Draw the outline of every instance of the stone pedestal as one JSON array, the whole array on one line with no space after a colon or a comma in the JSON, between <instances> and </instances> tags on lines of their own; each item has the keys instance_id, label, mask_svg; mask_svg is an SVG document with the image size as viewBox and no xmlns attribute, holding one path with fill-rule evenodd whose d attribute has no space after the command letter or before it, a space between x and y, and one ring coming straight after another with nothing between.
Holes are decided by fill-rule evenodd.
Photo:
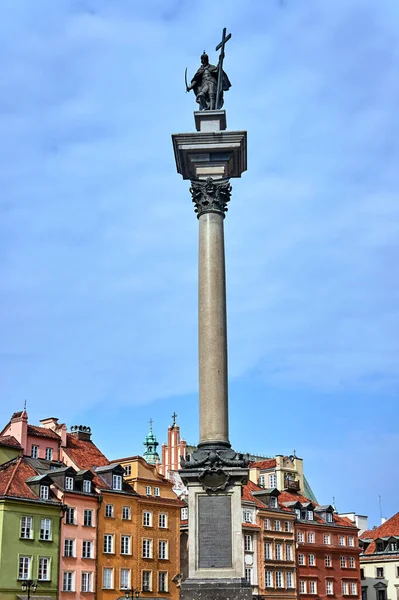
<instances>
[{"instance_id":1,"label":"stone pedestal","mask_svg":"<svg viewBox=\"0 0 399 600\"><path fill-rule=\"evenodd\" d=\"M200 438L197 450L181 462L180 475L188 488L189 508L189 554L188 579L181 584L181 596L183 600L249 600L252 594L251 588L244 578L242 528L241 488L248 481L248 457L236 453L230 446L228 426L228 387L226 301L224 240L224 219L231 193L230 177L239 177L246 168L246 131L226 132L226 111L194 112L197 133L177 134L172 136L177 169L184 179L190 179L192 199L199 222L199 374Z\"/></svg>"}]
</instances>

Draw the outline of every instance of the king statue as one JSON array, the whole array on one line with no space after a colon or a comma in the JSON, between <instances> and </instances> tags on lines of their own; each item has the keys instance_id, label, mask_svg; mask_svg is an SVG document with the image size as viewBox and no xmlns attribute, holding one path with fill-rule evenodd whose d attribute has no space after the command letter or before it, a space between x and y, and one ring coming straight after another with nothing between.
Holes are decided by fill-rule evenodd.
<instances>
[{"instance_id":1,"label":"king statue","mask_svg":"<svg viewBox=\"0 0 399 600\"><path fill-rule=\"evenodd\" d=\"M223 92L229 90L231 84L227 75L219 65L215 66L209 63L209 58L205 51L201 56L201 65L192 79L191 84L187 87L187 91L193 90L200 110L220 110L224 104ZM218 87L218 78L222 78Z\"/></svg>"}]
</instances>

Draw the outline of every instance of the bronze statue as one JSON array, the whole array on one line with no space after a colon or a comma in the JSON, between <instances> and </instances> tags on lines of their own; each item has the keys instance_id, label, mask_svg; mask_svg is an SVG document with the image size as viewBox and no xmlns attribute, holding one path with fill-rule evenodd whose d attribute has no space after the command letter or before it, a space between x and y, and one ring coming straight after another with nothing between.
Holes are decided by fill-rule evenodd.
<instances>
[{"instance_id":1,"label":"bronze statue","mask_svg":"<svg viewBox=\"0 0 399 600\"><path fill-rule=\"evenodd\" d=\"M210 64L208 55L204 51L201 57L201 65L192 79L190 85L186 84L186 91L193 90L200 110L220 110L224 104L223 92L228 91L231 86L228 76L223 70L224 48L226 42L232 37L230 33L226 38L226 28L224 28L221 42L216 48L216 50L221 50L217 67Z\"/></svg>"}]
</instances>

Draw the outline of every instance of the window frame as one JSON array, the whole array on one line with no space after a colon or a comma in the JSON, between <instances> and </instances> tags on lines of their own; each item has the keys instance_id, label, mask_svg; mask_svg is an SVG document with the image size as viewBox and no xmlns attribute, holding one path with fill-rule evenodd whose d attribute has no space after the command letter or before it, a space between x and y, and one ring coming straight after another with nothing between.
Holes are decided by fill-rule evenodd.
<instances>
[{"instance_id":1,"label":"window frame","mask_svg":"<svg viewBox=\"0 0 399 600\"><path fill-rule=\"evenodd\" d=\"M51 558L49 557L44 556L40 556L38 557L38 561L37 580L40 581L51 581ZM43 568L41 568L41 561L46 561L46 571L47 577L40 577L40 572L42 569L42 575L43 573Z\"/></svg>"},{"instance_id":2,"label":"window frame","mask_svg":"<svg viewBox=\"0 0 399 600\"><path fill-rule=\"evenodd\" d=\"M84 509L83 518L83 526L88 527L94 527L93 522L93 509Z\"/></svg>"},{"instance_id":3,"label":"window frame","mask_svg":"<svg viewBox=\"0 0 399 600\"><path fill-rule=\"evenodd\" d=\"M124 505L123 507L122 505L122 520L131 520L131 507L129 506ZM128 516L125 516L126 515Z\"/></svg>"},{"instance_id":4,"label":"window frame","mask_svg":"<svg viewBox=\"0 0 399 600\"><path fill-rule=\"evenodd\" d=\"M18 556L18 578L17 576L18 581L25 581L31 579L32 571L32 555L20 554ZM21 574L21 566L22 568L22 577ZM26 570L26 576L24 575Z\"/></svg>"},{"instance_id":5,"label":"window frame","mask_svg":"<svg viewBox=\"0 0 399 600\"><path fill-rule=\"evenodd\" d=\"M41 484L39 487L39 495L40 499L44 500L48 500L49 498L49 486L47 485Z\"/></svg>"},{"instance_id":6,"label":"window frame","mask_svg":"<svg viewBox=\"0 0 399 600\"><path fill-rule=\"evenodd\" d=\"M152 511L143 511L143 526L146 527L152 527L153 519L153 515ZM148 524L146 521L146 520L148 520Z\"/></svg>"},{"instance_id":7,"label":"window frame","mask_svg":"<svg viewBox=\"0 0 399 600\"><path fill-rule=\"evenodd\" d=\"M31 447L31 452L30 457L36 459L38 458L39 448L39 446L35 444L32 444Z\"/></svg>"},{"instance_id":8,"label":"window frame","mask_svg":"<svg viewBox=\"0 0 399 600\"><path fill-rule=\"evenodd\" d=\"M75 571L63 571L63 580L62 591L65 592L75 592ZM66 584L67 581L67 586Z\"/></svg>"},{"instance_id":9,"label":"window frame","mask_svg":"<svg viewBox=\"0 0 399 600\"><path fill-rule=\"evenodd\" d=\"M102 589L105 590L113 590L115 586L114 583L114 567L103 567L102 578ZM105 578L106 572L110 577L110 584L108 587L106 584L106 576Z\"/></svg>"},{"instance_id":10,"label":"window frame","mask_svg":"<svg viewBox=\"0 0 399 600\"><path fill-rule=\"evenodd\" d=\"M66 558L75 558L76 556L76 539L72 538L64 538L64 542L63 555Z\"/></svg>"},{"instance_id":11,"label":"window frame","mask_svg":"<svg viewBox=\"0 0 399 600\"><path fill-rule=\"evenodd\" d=\"M153 542L152 538L142 538L142 558L148 559L152 559L153 557Z\"/></svg>"},{"instance_id":12,"label":"window frame","mask_svg":"<svg viewBox=\"0 0 399 600\"><path fill-rule=\"evenodd\" d=\"M158 520L158 525L160 529L167 529L168 527L168 517L167 513L159 513Z\"/></svg>"},{"instance_id":13,"label":"window frame","mask_svg":"<svg viewBox=\"0 0 399 600\"><path fill-rule=\"evenodd\" d=\"M131 535L123 534L121 534L120 545L120 554L125 556L127 555L131 555L132 553L132 542L131 544L132 537ZM127 552L126 550L127 547Z\"/></svg>"},{"instance_id":14,"label":"window frame","mask_svg":"<svg viewBox=\"0 0 399 600\"><path fill-rule=\"evenodd\" d=\"M81 574L81 592L84 593L89 593L93 591L92 586L92 572L90 571L82 571ZM88 582L88 589L84 589L84 576L86 576L86 587Z\"/></svg>"},{"instance_id":15,"label":"window frame","mask_svg":"<svg viewBox=\"0 0 399 600\"><path fill-rule=\"evenodd\" d=\"M28 515L22 515L21 517L20 530L20 539L24 539L25 540L34 538L33 529L33 517ZM30 521L30 525L29 526L25 525L23 525L24 519ZM23 530L25 530L25 533L29 532L29 535L23 535Z\"/></svg>"},{"instance_id":16,"label":"window frame","mask_svg":"<svg viewBox=\"0 0 399 600\"><path fill-rule=\"evenodd\" d=\"M82 558L86 559L90 559L94 558L93 553L94 546L92 540L83 540L82 543ZM89 555L87 555L87 549L89 549Z\"/></svg>"},{"instance_id":17,"label":"window frame","mask_svg":"<svg viewBox=\"0 0 399 600\"><path fill-rule=\"evenodd\" d=\"M168 541L166 540L158 540L158 556L159 560L168 560L169 556Z\"/></svg>"},{"instance_id":18,"label":"window frame","mask_svg":"<svg viewBox=\"0 0 399 600\"><path fill-rule=\"evenodd\" d=\"M168 588L168 572L166 571L159 571L158 574L158 592L162 592L164 593L169 591ZM161 576L163 576L162 579L164 579L164 585L161 585Z\"/></svg>"},{"instance_id":19,"label":"window frame","mask_svg":"<svg viewBox=\"0 0 399 600\"><path fill-rule=\"evenodd\" d=\"M103 535L103 554L115 554L115 534L105 533ZM110 548L110 550L107 549Z\"/></svg>"},{"instance_id":20,"label":"window frame","mask_svg":"<svg viewBox=\"0 0 399 600\"><path fill-rule=\"evenodd\" d=\"M123 479L122 475L114 474L112 476L112 489L116 491L122 491L123 485Z\"/></svg>"},{"instance_id":21,"label":"window frame","mask_svg":"<svg viewBox=\"0 0 399 600\"><path fill-rule=\"evenodd\" d=\"M122 590L127 590L131 588L131 570L130 568L122 567L121 569L120 567L119 578L119 589ZM128 582L126 585L122 585L122 572L123 572L129 576L127 578Z\"/></svg>"},{"instance_id":22,"label":"window frame","mask_svg":"<svg viewBox=\"0 0 399 600\"><path fill-rule=\"evenodd\" d=\"M40 529L39 540L42 541L52 541L52 519L48 517L42 517L40 523ZM47 522L48 527L46 529L44 526L44 522Z\"/></svg>"}]
</instances>

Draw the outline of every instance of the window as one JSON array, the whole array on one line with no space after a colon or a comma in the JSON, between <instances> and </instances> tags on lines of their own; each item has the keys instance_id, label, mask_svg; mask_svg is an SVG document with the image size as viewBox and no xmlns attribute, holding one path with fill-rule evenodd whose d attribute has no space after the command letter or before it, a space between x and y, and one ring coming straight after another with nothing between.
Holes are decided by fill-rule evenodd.
<instances>
[{"instance_id":1,"label":"window","mask_svg":"<svg viewBox=\"0 0 399 600\"><path fill-rule=\"evenodd\" d=\"M93 545L92 541L84 540L82 544L82 557L85 558L93 558Z\"/></svg>"},{"instance_id":2,"label":"window","mask_svg":"<svg viewBox=\"0 0 399 600\"><path fill-rule=\"evenodd\" d=\"M350 536L348 536L348 546L353 547L354 547L354 537Z\"/></svg>"},{"instance_id":3,"label":"window","mask_svg":"<svg viewBox=\"0 0 399 600\"><path fill-rule=\"evenodd\" d=\"M244 510L243 513L243 518L244 522L248 523L252 523L252 512L248 510Z\"/></svg>"},{"instance_id":4,"label":"window","mask_svg":"<svg viewBox=\"0 0 399 600\"><path fill-rule=\"evenodd\" d=\"M382 567L377 567L376 570L376 578L384 578L384 568Z\"/></svg>"},{"instance_id":5,"label":"window","mask_svg":"<svg viewBox=\"0 0 399 600\"><path fill-rule=\"evenodd\" d=\"M315 564L315 555L313 554L309 554L308 557L308 565L311 566L315 566L316 562Z\"/></svg>"},{"instance_id":6,"label":"window","mask_svg":"<svg viewBox=\"0 0 399 600\"><path fill-rule=\"evenodd\" d=\"M24 539L30 539L33 537L32 522L32 517L27 516L23 516L21 519L21 528L20 537Z\"/></svg>"},{"instance_id":7,"label":"window","mask_svg":"<svg viewBox=\"0 0 399 600\"><path fill-rule=\"evenodd\" d=\"M291 522L289 521L285 521L284 526L284 531L287 532L291 532Z\"/></svg>"},{"instance_id":8,"label":"window","mask_svg":"<svg viewBox=\"0 0 399 600\"><path fill-rule=\"evenodd\" d=\"M68 490L73 490L74 484L74 482L73 477L65 477L65 489Z\"/></svg>"},{"instance_id":9,"label":"window","mask_svg":"<svg viewBox=\"0 0 399 600\"><path fill-rule=\"evenodd\" d=\"M252 552L253 550L253 540L251 535L246 534L245 536L244 534L244 550L248 552Z\"/></svg>"},{"instance_id":10,"label":"window","mask_svg":"<svg viewBox=\"0 0 399 600\"><path fill-rule=\"evenodd\" d=\"M131 573L130 569L123 568L121 569L120 570L120 589L130 589L130 585Z\"/></svg>"},{"instance_id":11,"label":"window","mask_svg":"<svg viewBox=\"0 0 399 600\"><path fill-rule=\"evenodd\" d=\"M307 520L309 520L313 521L314 517L314 515L313 510L308 510L307 513Z\"/></svg>"},{"instance_id":12,"label":"window","mask_svg":"<svg viewBox=\"0 0 399 600\"><path fill-rule=\"evenodd\" d=\"M364 580L365 578L364 568L361 568L360 571L360 576L361 580Z\"/></svg>"},{"instance_id":13,"label":"window","mask_svg":"<svg viewBox=\"0 0 399 600\"><path fill-rule=\"evenodd\" d=\"M74 557L75 555L75 540L73 539L65 539L64 542L64 556L67 557Z\"/></svg>"},{"instance_id":14,"label":"window","mask_svg":"<svg viewBox=\"0 0 399 600\"><path fill-rule=\"evenodd\" d=\"M151 488L150 486L146 486L146 495L151 495Z\"/></svg>"},{"instance_id":15,"label":"window","mask_svg":"<svg viewBox=\"0 0 399 600\"><path fill-rule=\"evenodd\" d=\"M279 588L283 587L283 579L282 572L280 571L276 571L275 575L276 579L276 587Z\"/></svg>"},{"instance_id":16,"label":"window","mask_svg":"<svg viewBox=\"0 0 399 600\"><path fill-rule=\"evenodd\" d=\"M90 572L82 572L81 579L81 591L84 592L91 592L92 590L92 573Z\"/></svg>"},{"instance_id":17,"label":"window","mask_svg":"<svg viewBox=\"0 0 399 600\"><path fill-rule=\"evenodd\" d=\"M53 449L51 448L46 448L45 455L45 459L49 461L51 461L53 458Z\"/></svg>"},{"instance_id":18,"label":"window","mask_svg":"<svg viewBox=\"0 0 399 600\"><path fill-rule=\"evenodd\" d=\"M305 555L301 553L299 554L298 555L298 564L302 566L304 566L306 564L305 561Z\"/></svg>"},{"instance_id":19,"label":"window","mask_svg":"<svg viewBox=\"0 0 399 600\"><path fill-rule=\"evenodd\" d=\"M86 493L91 493L91 481L89 480L83 480L83 492Z\"/></svg>"},{"instance_id":20,"label":"window","mask_svg":"<svg viewBox=\"0 0 399 600\"><path fill-rule=\"evenodd\" d=\"M271 523L270 519L266 518L265 520L264 518L264 529L267 530L271 530Z\"/></svg>"},{"instance_id":21,"label":"window","mask_svg":"<svg viewBox=\"0 0 399 600\"><path fill-rule=\"evenodd\" d=\"M275 559L278 560L282 560L282 544L280 543L276 543L275 546Z\"/></svg>"},{"instance_id":22,"label":"window","mask_svg":"<svg viewBox=\"0 0 399 600\"><path fill-rule=\"evenodd\" d=\"M264 476L263 474L259 476L259 478L258 483L259 487L265 488L265 474Z\"/></svg>"},{"instance_id":23,"label":"window","mask_svg":"<svg viewBox=\"0 0 399 600\"><path fill-rule=\"evenodd\" d=\"M142 574L142 591L151 591L152 586L152 582L151 571L143 571Z\"/></svg>"},{"instance_id":24,"label":"window","mask_svg":"<svg viewBox=\"0 0 399 600\"><path fill-rule=\"evenodd\" d=\"M292 571L288 571L287 573L286 571L286 587L288 588L292 588L294 587L293 582L293 573Z\"/></svg>"},{"instance_id":25,"label":"window","mask_svg":"<svg viewBox=\"0 0 399 600\"><path fill-rule=\"evenodd\" d=\"M154 496L160 497L158 496L160 496L160 488L158 487L154 487Z\"/></svg>"},{"instance_id":26,"label":"window","mask_svg":"<svg viewBox=\"0 0 399 600\"><path fill-rule=\"evenodd\" d=\"M399 577L399 566L397 566L396 569L396 577Z\"/></svg>"},{"instance_id":27,"label":"window","mask_svg":"<svg viewBox=\"0 0 399 600\"><path fill-rule=\"evenodd\" d=\"M244 571L244 575L246 580L249 584L252 584L253 576L253 569L250 567L245 567Z\"/></svg>"},{"instance_id":28,"label":"window","mask_svg":"<svg viewBox=\"0 0 399 600\"><path fill-rule=\"evenodd\" d=\"M292 545L290 544L286 544L286 560L288 561L292 561L293 559L292 549Z\"/></svg>"},{"instance_id":29,"label":"window","mask_svg":"<svg viewBox=\"0 0 399 600\"><path fill-rule=\"evenodd\" d=\"M346 545L345 542L345 536L340 535L338 539L339 543L340 546L344 546Z\"/></svg>"},{"instance_id":30,"label":"window","mask_svg":"<svg viewBox=\"0 0 399 600\"><path fill-rule=\"evenodd\" d=\"M74 572L70 571L64 571L63 576L63 591L68 592L73 592L74 590Z\"/></svg>"},{"instance_id":31,"label":"window","mask_svg":"<svg viewBox=\"0 0 399 600\"><path fill-rule=\"evenodd\" d=\"M328 534L324 534L323 537L323 543L329 545L330 543L330 535Z\"/></svg>"},{"instance_id":32,"label":"window","mask_svg":"<svg viewBox=\"0 0 399 600\"><path fill-rule=\"evenodd\" d=\"M398 550L398 546L396 541L389 543L389 552L396 552Z\"/></svg>"},{"instance_id":33,"label":"window","mask_svg":"<svg viewBox=\"0 0 399 600\"><path fill-rule=\"evenodd\" d=\"M315 541L315 534L313 532L309 532L307 535L307 539L308 543L314 543Z\"/></svg>"},{"instance_id":34,"label":"window","mask_svg":"<svg viewBox=\"0 0 399 600\"><path fill-rule=\"evenodd\" d=\"M167 528L167 514L163 513L160 513L159 516L159 528Z\"/></svg>"},{"instance_id":35,"label":"window","mask_svg":"<svg viewBox=\"0 0 399 600\"><path fill-rule=\"evenodd\" d=\"M49 486L45 485L40 485L39 494L40 498L46 500L49 498Z\"/></svg>"},{"instance_id":36,"label":"window","mask_svg":"<svg viewBox=\"0 0 399 600\"><path fill-rule=\"evenodd\" d=\"M142 557L145 558L152 558L152 540L150 539L143 539L142 542Z\"/></svg>"},{"instance_id":37,"label":"window","mask_svg":"<svg viewBox=\"0 0 399 600\"><path fill-rule=\"evenodd\" d=\"M122 489L122 476L113 474L113 478L112 480L113 482L112 487L114 490L121 491Z\"/></svg>"},{"instance_id":38,"label":"window","mask_svg":"<svg viewBox=\"0 0 399 600\"><path fill-rule=\"evenodd\" d=\"M130 520L131 518L131 510L129 506L123 506L122 509L122 519L125 520Z\"/></svg>"},{"instance_id":39,"label":"window","mask_svg":"<svg viewBox=\"0 0 399 600\"><path fill-rule=\"evenodd\" d=\"M367 600L367 587L362 587L361 594L361 600Z\"/></svg>"},{"instance_id":40,"label":"window","mask_svg":"<svg viewBox=\"0 0 399 600\"><path fill-rule=\"evenodd\" d=\"M350 591L351 595L356 595L357 593L357 586L356 582L351 582L350 585Z\"/></svg>"},{"instance_id":41,"label":"window","mask_svg":"<svg viewBox=\"0 0 399 600\"><path fill-rule=\"evenodd\" d=\"M333 522L333 514L331 512L327 512L326 515L326 522L331 523Z\"/></svg>"},{"instance_id":42,"label":"window","mask_svg":"<svg viewBox=\"0 0 399 600\"><path fill-rule=\"evenodd\" d=\"M127 465L124 467L124 471L126 476L130 476L131 474L131 465Z\"/></svg>"},{"instance_id":43,"label":"window","mask_svg":"<svg viewBox=\"0 0 399 600\"><path fill-rule=\"evenodd\" d=\"M331 561L331 556L329 555L325 555L325 567L330 567L332 566Z\"/></svg>"},{"instance_id":44,"label":"window","mask_svg":"<svg viewBox=\"0 0 399 600\"><path fill-rule=\"evenodd\" d=\"M297 531L297 539L298 543L303 543L304 541L304 533L299 531L298 533Z\"/></svg>"},{"instance_id":45,"label":"window","mask_svg":"<svg viewBox=\"0 0 399 600\"><path fill-rule=\"evenodd\" d=\"M342 594L344 595L348 595L348 583L346 582L342 582Z\"/></svg>"},{"instance_id":46,"label":"window","mask_svg":"<svg viewBox=\"0 0 399 600\"><path fill-rule=\"evenodd\" d=\"M84 526L92 527L93 525L93 517L92 519L93 511L90 509L84 509Z\"/></svg>"},{"instance_id":47,"label":"window","mask_svg":"<svg viewBox=\"0 0 399 600\"><path fill-rule=\"evenodd\" d=\"M106 553L113 553L114 551L114 535L110 534L104 534L103 547L103 552Z\"/></svg>"},{"instance_id":48,"label":"window","mask_svg":"<svg viewBox=\"0 0 399 600\"><path fill-rule=\"evenodd\" d=\"M316 594L317 592L317 588L316 581L309 581L309 594Z\"/></svg>"},{"instance_id":49,"label":"window","mask_svg":"<svg viewBox=\"0 0 399 600\"><path fill-rule=\"evenodd\" d=\"M112 568L104 568L103 571L103 589L113 589L114 585L113 584L113 579L114 569Z\"/></svg>"},{"instance_id":50,"label":"window","mask_svg":"<svg viewBox=\"0 0 399 600\"><path fill-rule=\"evenodd\" d=\"M152 512L145 511L144 513L143 511L143 525L148 527L152 526Z\"/></svg>"},{"instance_id":51,"label":"window","mask_svg":"<svg viewBox=\"0 0 399 600\"><path fill-rule=\"evenodd\" d=\"M350 556L349 559L349 568L355 568L355 558L352 556Z\"/></svg>"},{"instance_id":52,"label":"window","mask_svg":"<svg viewBox=\"0 0 399 600\"><path fill-rule=\"evenodd\" d=\"M168 590L168 585L167 572L159 572L158 575L158 591L161 592L167 592Z\"/></svg>"},{"instance_id":53,"label":"window","mask_svg":"<svg viewBox=\"0 0 399 600\"><path fill-rule=\"evenodd\" d=\"M377 552L383 552L384 550L384 543L382 542L377 542L376 544L377 548Z\"/></svg>"},{"instance_id":54,"label":"window","mask_svg":"<svg viewBox=\"0 0 399 600\"><path fill-rule=\"evenodd\" d=\"M49 541L51 540L51 519L47 518L43 518L41 519L40 540Z\"/></svg>"},{"instance_id":55,"label":"window","mask_svg":"<svg viewBox=\"0 0 399 600\"><path fill-rule=\"evenodd\" d=\"M39 557L38 562L38 580L45 581L51 580L50 579L50 558L46 557Z\"/></svg>"},{"instance_id":56,"label":"window","mask_svg":"<svg viewBox=\"0 0 399 600\"><path fill-rule=\"evenodd\" d=\"M19 559L19 567L18 578L22 580L30 579L31 563L31 557L29 556L20 556Z\"/></svg>"},{"instance_id":57,"label":"window","mask_svg":"<svg viewBox=\"0 0 399 600\"><path fill-rule=\"evenodd\" d=\"M181 520L187 520L188 518L188 509L187 507L183 507L181 510Z\"/></svg>"},{"instance_id":58,"label":"window","mask_svg":"<svg viewBox=\"0 0 399 600\"><path fill-rule=\"evenodd\" d=\"M299 590L301 594L306 594L307 590L307 588L306 581L303 581L303 580L299 582Z\"/></svg>"},{"instance_id":59,"label":"window","mask_svg":"<svg viewBox=\"0 0 399 600\"><path fill-rule=\"evenodd\" d=\"M299 519L301 518L301 512L299 508L296 508L295 510L296 518Z\"/></svg>"},{"instance_id":60,"label":"window","mask_svg":"<svg viewBox=\"0 0 399 600\"><path fill-rule=\"evenodd\" d=\"M131 554L131 536L129 535L121 535L121 554L123 554L127 555Z\"/></svg>"},{"instance_id":61,"label":"window","mask_svg":"<svg viewBox=\"0 0 399 600\"><path fill-rule=\"evenodd\" d=\"M347 566L347 561L345 556L341 556L340 559L340 564L341 568L346 568Z\"/></svg>"},{"instance_id":62,"label":"window","mask_svg":"<svg viewBox=\"0 0 399 600\"><path fill-rule=\"evenodd\" d=\"M276 520L275 523L275 531L281 531L281 524L280 520Z\"/></svg>"},{"instance_id":63,"label":"window","mask_svg":"<svg viewBox=\"0 0 399 600\"><path fill-rule=\"evenodd\" d=\"M326 594L329 595L333 595L333 582L329 580L326 580Z\"/></svg>"},{"instance_id":64,"label":"window","mask_svg":"<svg viewBox=\"0 0 399 600\"><path fill-rule=\"evenodd\" d=\"M278 497L272 496L270 498L270 507L275 508L277 508L278 507L278 503L277 498Z\"/></svg>"},{"instance_id":65,"label":"window","mask_svg":"<svg viewBox=\"0 0 399 600\"><path fill-rule=\"evenodd\" d=\"M269 477L269 488L273 488L273 489L277 487L277 479L276 474L270 474Z\"/></svg>"},{"instance_id":66,"label":"window","mask_svg":"<svg viewBox=\"0 0 399 600\"><path fill-rule=\"evenodd\" d=\"M67 507L66 512L66 524L75 524L75 508L69 507Z\"/></svg>"},{"instance_id":67,"label":"window","mask_svg":"<svg viewBox=\"0 0 399 600\"><path fill-rule=\"evenodd\" d=\"M114 505L110 504L106 504L105 507L105 517L108 518L113 518L114 516Z\"/></svg>"},{"instance_id":68,"label":"window","mask_svg":"<svg viewBox=\"0 0 399 600\"><path fill-rule=\"evenodd\" d=\"M264 550L265 560L271 560L272 558L272 547L271 543L267 542L265 542L264 545Z\"/></svg>"},{"instance_id":69,"label":"window","mask_svg":"<svg viewBox=\"0 0 399 600\"><path fill-rule=\"evenodd\" d=\"M266 587L273 587L273 575L272 571L268 570L266 571L265 572L265 581Z\"/></svg>"},{"instance_id":70,"label":"window","mask_svg":"<svg viewBox=\"0 0 399 600\"><path fill-rule=\"evenodd\" d=\"M31 457L34 458L38 458L38 453L39 447L36 445L32 445L31 448Z\"/></svg>"}]
</instances>

